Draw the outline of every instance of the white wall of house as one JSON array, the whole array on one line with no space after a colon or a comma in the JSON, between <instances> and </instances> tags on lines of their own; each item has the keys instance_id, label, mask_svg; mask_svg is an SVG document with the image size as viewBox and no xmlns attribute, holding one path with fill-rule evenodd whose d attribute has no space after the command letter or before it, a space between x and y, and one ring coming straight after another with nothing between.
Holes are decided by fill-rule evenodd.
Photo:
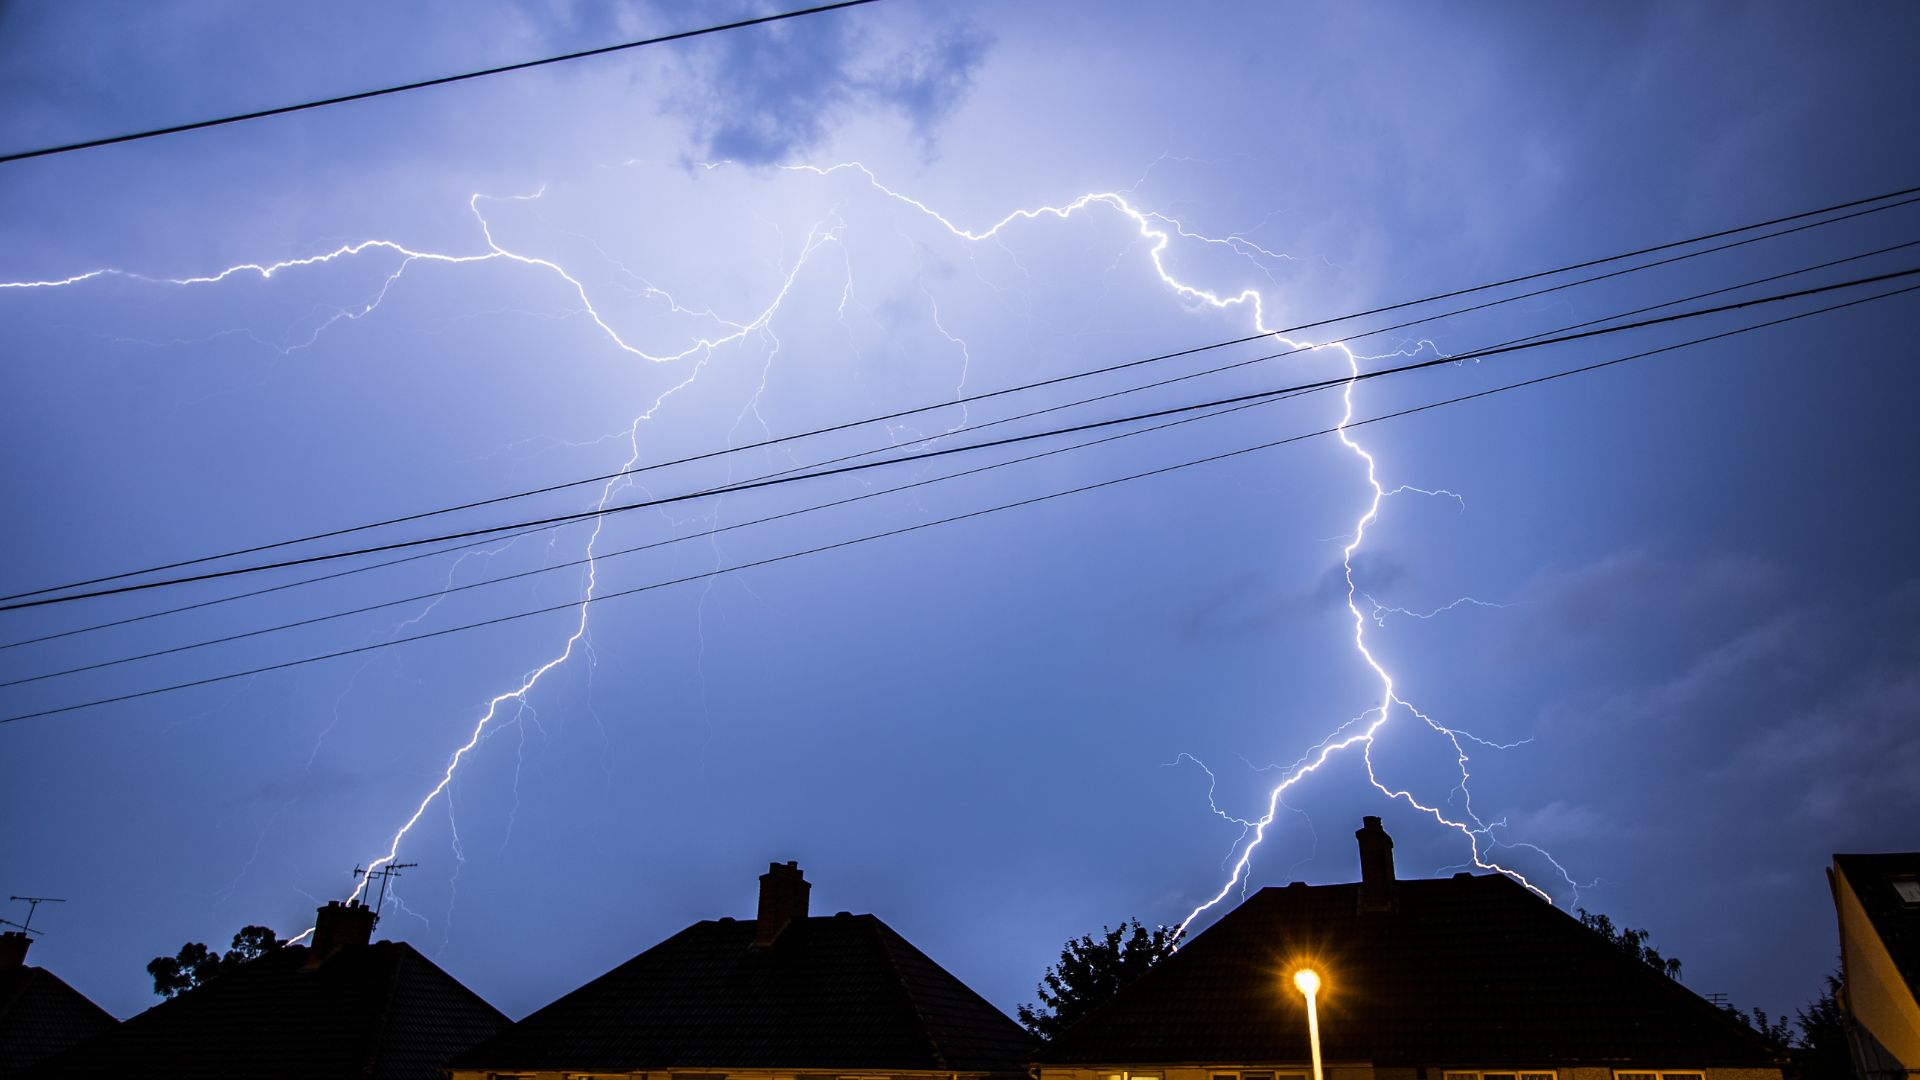
<instances>
[{"instance_id":1,"label":"white wall of house","mask_svg":"<svg viewBox=\"0 0 1920 1080\"><path fill-rule=\"evenodd\" d=\"M1872 1034L1884 1051L1891 1054L1908 1072L1920 1071L1920 1006L1875 929L1847 876L1836 868L1832 875L1841 939L1845 1008L1854 1020Z\"/></svg>"}]
</instances>

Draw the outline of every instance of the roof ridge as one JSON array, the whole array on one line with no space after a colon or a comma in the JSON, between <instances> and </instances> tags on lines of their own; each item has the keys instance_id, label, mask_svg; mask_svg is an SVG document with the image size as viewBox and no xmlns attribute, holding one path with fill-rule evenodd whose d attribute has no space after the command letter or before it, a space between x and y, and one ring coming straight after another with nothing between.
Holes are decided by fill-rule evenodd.
<instances>
[{"instance_id":1,"label":"roof ridge","mask_svg":"<svg viewBox=\"0 0 1920 1080\"><path fill-rule=\"evenodd\" d=\"M1714 1004L1687 986L1676 977L1671 977L1643 962L1630 962L1624 966L1636 971L1643 980L1662 987L1662 992L1683 1002L1685 1007L1705 1018L1711 1014L1712 1020L1757 1047L1763 1047L1775 1057L1783 1057L1782 1049L1721 1007ZM1602 946L1609 950L1616 949L1590 930L1586 935L1571 935L1588 941L1588 947ZM1550 904L1547 909L1559 915L1574 927L1588 929L1569 912ZM1515 890L1522 887L1503 876L1489 875L1488 880L1507 881Z\"/></svg>"},{"instance_id":2,"label":"roof ridge","mask_svg":"<svg viewBox=\"0 0 1920 1080\"><path fill-rule=\"evenodd\" d=\"M373 1077L381 1055L381 1047L395 1011L395 1004L403 970L410 960L410 955L418 953L405 943L386 940L367 945L368 953L382 945L396 946L396 959L392 966L392 971L387 981L386 993L376 1014L364 1061L365 1075Z\"/></svg>"},{"instance_id":3,"label":"roof ridge","mask_svg":"<svg viewBox=\"0 0 1920 1080\"><path fill-rule=\"evenodd\" d=\"M933 1029L915 994L899 964L888 935L910 948L914 947L876 915L854 916L869 919L876 928L877 943L889 969L893 974L903 993L920 1031L932 1052L932 1058L943 1069L947 1069L950 1064L945 1057L944 1048L934 1034Z\"/></svg>"}]
</instances>

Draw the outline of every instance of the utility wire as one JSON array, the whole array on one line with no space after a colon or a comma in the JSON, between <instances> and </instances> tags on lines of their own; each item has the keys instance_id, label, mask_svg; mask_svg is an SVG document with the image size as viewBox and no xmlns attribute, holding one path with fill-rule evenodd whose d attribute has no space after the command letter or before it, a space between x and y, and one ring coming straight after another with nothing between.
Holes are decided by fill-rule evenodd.
<instances>
[{"instance_id":1,"label":"utility wire","mask_svg":"<svg viewBox=\"0 0 1920 1080\"><path fill-rule=\"evenodd\" d=\"M1919 291L1920 285L1911 285L1881 293L1500 386L1263 443L934 520L604 594L380 642L70 705L0 718L1 725L115 704L294 668L578 608L584 605L617 599L894 537L1166 474L1390 420L1397 419L1587 373L1824 314Z\"/></svg>"},{"instance_id":2,"label":"utility wire","mask_svg":"<svg viewBox=\"0 0 1920 1080\"><path fill-rule=\"evenodd\" d=\"M610 552L539 567L433 591L139 654L1 682L1 689L118 666L305 627L421 601L436 600L449 595L636 554L695 539L708 539L725 533L980 474L1270 404L1311 392L1302 392L1236 404L1147 427L1064 446L956 472L732 524L700 532L684 534Z\"/></svg>"},{"instance_id":3,"label":"utility wire","mask_svg":"<svg viewBox=\"0 0 1920 1080\"><path fill-rule=\"evenodd\" d=\"M73 143L0 155L0 165L14 162L193 131L386 96L623 51L684 40L859 6L878 0L841 0L821 5L568 53L331 97Z\"/></svg>"},{"instance_id":4,"label":"utility wire","mask_svg":"<svg viewBox=\"0 0 1920 1080\"><path fill-rule=\"evenodd\" d=\"M260 596L424 559L478 546L464 542L456 542L447 546L394 559L270 586L133 616L122 618L1 644L0 651L79 635ZM1920 239L1888 246L1830 261L1750 280L1736 284L1597 318L1502 342L1501 345L1513 344L1535 338L1579 329L1703 299L1878 256L1920 245ZM551 565L526 573L531 574L585 565L597 559L606 559L645 550L697 536L706 536L756 524L760 524L816 509L830 508L868 497L864 495L852 499L836 501L783 514L668 540ZM1216 373L1264 359L1257 359L1210 369L1204 371L1118 391L1104 397L1115 397L1161 386L1174 382ZM401 603L411 602L498 581L513 580L526 575L516 574L432 593L344 613L357 614ZM988 427L1044 413L1072 407L1102 398L1093 398L1064 404L1016 416L951 431L945 435L955 434L959 431L976 431ZM516 539L544 530L544 526L492 537L487 543L494 543ZM921 485L917 484L889 489L868 494L886 494ZM1043 454L999 464L1017 463L1049 455ZM885 447L849 456L856 457L882 452ZM1142 431L1159 430L1168 425L1162 425ZM835 458L815 465L834 463ZM950 474L950 476L962 476L970 473ZM1328 343L1338 344L1349 338ZM1000 467L994 465L978 471ZM1086 447L1095 443L1077 444ZM1368 335L1384 331L1369 331ZM802 467L787 471L802 471ZM129 659L143 659L148 657L142 656ZM34 680L15 680L21 682ZM302 623L288 625L306 625Z\"/></svg>"},{"instance_id":5,"label":"utility wire","mask_svg":"<svg viewBox=\"0 0 1920 1080\"><path fill-rule=\"evenodd\" d=\"M74 675L310 626L567 569L596 564L698 538L704 538L970 476L1233 413L1331 388L1327 383L1189 416L1160 424L970 469L719 527L459 585L156 650L0 682L1 689ZM1919 239L1732 285L1504 341L1488 348L1504 347L1683 304L1920 245ZM1117 392L1112 397L1208 373L1198 373ZM511 534L517 538L537 530ZM277 586L279 590L300 583Z\"/></svg>"},{"instance_id":6,"label":"utility wire","mask_svg":"<svg viewBox=\"0 0 1920 1080\"><path fill-rule=\"evenodd\" d=\"M1539 347L1570 342L1863 286L1920 274L1920 266L1897 271L1614 326L1477 351L1440 356L1435 359L1287 388L1274 389L1036 432L796 474L776 475L752 481L501 525L162 580L1 604L0 612L35 608L305 565L540 526L552 526L714 496L742 492L1027 442L1032 440L1092 430L1284 394L1311 387L1336 385Z\"/></svg>"},{"instance_id":7,"label":"utility wire","mask_svg":"<svg viewBox=\"0 0 1920 1080\"><path fill-rule=\"evenodd\" d=\"M1534 280L1851 208L1851 213L1713 247L1428 316L1325 343L1335 344L1494 307L1742 246L1920 202L1919 186L1628 252L1297 325L938 402L718 450L327 531L0 596L1 603L232 558L483 507L743 452L902 418L957 405L963 405L1211 351ZM1871 203L1900 200L1876 207Z\"/></svg>"}]
</instances>

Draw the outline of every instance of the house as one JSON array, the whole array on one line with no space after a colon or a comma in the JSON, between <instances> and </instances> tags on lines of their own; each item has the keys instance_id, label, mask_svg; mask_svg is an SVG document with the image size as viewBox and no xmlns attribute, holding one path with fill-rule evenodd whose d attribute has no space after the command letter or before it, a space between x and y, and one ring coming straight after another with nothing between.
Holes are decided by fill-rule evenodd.
<instances>
[{"instance_id":1,"label":"house","mask_svg":"<svg viewBox=\"0 0 1920 1080\"><path fill-rule=\"evenodd\" d=\"M660 1080L1024 1080L1034 1041L1015 1023L873 915L808 916L810 885L794 862L772 865L760 879L758 914L755 920L724 918L696 923L547 1006L453 1061L453 1080L624 1078Z\"/></svg>"},{"instance_id":2,"label":"house","mask_svg":"<svg viewBox=\"0 0 1920 1080\"><path fill-rule=\"evenodd\" d=\"M1863 1080L1899 1080L1920 1075L1920 953L1920 852L1875 854L1835 854L1828 875L1839 924L1842 967L1841 1003L1855 1070Z\"/></svg>"},{"instance_id":3,"label":"house","mask_svg":"<svg viewBox=\"0 0 1920 1080\"><path fill-rule=\"evenodd\" d=\"M362 904L332 902L320 909L310 945L282 948L149 1009L88 1042L42 1061L22 1075L22 1079L124 1076L155 1080L261 1080L444 1080L443 1064L454 1054L507 1027L508 1019L409 945L392 941L370 942L375 914Z\"/></svg>"},{"instance_id":4,"label":"house","mask_svg":"<svg viewBox=\"0 0 1920 1080\"><path fill-rule=\"evenodd\" d=\"M1361 882L1262 889L1041 1049L1034 1069L1038 1080L1298 1080L1314 1075L1308 996L1294 984L1296 972L1316 973L1317 1038L1327 1080L1781 1080L1783 1053L1713 1005L1620 949L1504 875L1460 873L1449 878L1395 880L1391 840L1375 816L1359 830Z\"/></svg>"},{"instance_id":5,"label":"house","mask_svg":"<svg viewBox=\"0 0 1920 1080\"><path fill-rule=\"evenodd\" d=\"M0 1080L8 1080L37 1062L101 1034L116 1026L115 1018L46 969L24 963L31 941L26 932L8 931L0 934Z\"/></svg>"}]
</instances>

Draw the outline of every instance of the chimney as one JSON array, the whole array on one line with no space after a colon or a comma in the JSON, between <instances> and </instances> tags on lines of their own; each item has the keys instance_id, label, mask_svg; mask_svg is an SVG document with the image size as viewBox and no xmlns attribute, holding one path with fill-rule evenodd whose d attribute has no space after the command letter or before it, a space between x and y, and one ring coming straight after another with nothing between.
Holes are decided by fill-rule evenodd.
<instances>
[{"instance_id":1,"label":"chimney","mask_svg":"<svg viewBox=\"0 0 1920 1080\"><path fill-rule=\"evenodd\" d=\"M25 966L25 959L31 940L27 933L20 931L0 932L0 971L8 971Z\"/></svg>"},{"instance_id":2,"label":"chimney","mask_svg":"<svg viewBox=\"0 0 1920 1080\"><path fill-rule=\"evenodd\" d=\"M770 947L793 921L805 919L808 913L810 886L794 860L784 864L772 863L767 873L760 876L760 893L754 947L763 948Z\"/></svg>"},{"instance_id":3,"label":"chimney","mask_svg":"<svg viewBox=\"0 0 1920 1080\"><path fill-rule=\"evenodd\" d=\"M308 970L316 968L344 949L365 946L369 943L376 919L372 910L358 902L331 901L318 910L314 929L308 948L308 955L305 966Z\"/></svg>"},{"instance_id":4,"label":"chimney","mask_svg":"<svg viewBox=\"0 0 1920 1080\"><path fill-rule=\"evenodd\" d=\"M1362 911L1385 911L1392 909L1395 877L1392 851L1393 841L1383 828L1379 816L1364 816L1362 828L1356 831L1361 867L1360 907Z\"/></svg>"}]
</instances>

